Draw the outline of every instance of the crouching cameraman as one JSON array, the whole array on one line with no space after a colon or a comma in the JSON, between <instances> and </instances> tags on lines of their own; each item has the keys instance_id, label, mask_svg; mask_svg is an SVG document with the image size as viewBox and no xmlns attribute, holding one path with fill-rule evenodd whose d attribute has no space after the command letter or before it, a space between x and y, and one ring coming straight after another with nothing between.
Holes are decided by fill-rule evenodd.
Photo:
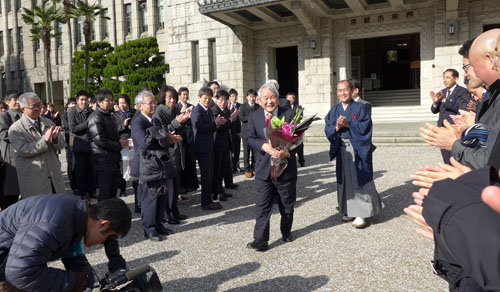
<instances>
[{"instance_id":1,"label":"crouching cameraman","mask_svg":"<svg viewBox=\"0 0 500 292\"><path fill-rule=\"evenodd\" d=\"M127 234L131 226L131 213L125 202L119 199L111 199L100 202L90 207L86 201L80 200L71 195L39 195L21 201L0 212L0 291L83 291L88 285L87 276L92 270L84 254L79 253L75 256L65 257L73 247L83 240L86 246L102 244L109 236L122 237ZM62 261L67 271L48 267L47 262L56 260L63 257Z\"/></svg>"}]
</instances>

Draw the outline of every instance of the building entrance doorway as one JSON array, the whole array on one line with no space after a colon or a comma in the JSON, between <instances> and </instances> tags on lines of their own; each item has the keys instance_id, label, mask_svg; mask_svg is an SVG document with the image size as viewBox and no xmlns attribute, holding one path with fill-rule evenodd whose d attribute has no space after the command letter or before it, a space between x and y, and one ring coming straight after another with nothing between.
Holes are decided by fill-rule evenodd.
<instances>
[{"instance_id":1,"label":"building entrance doorway","mask_svg":"<svg viewBox=\"0 0 500 292\"><path fill-rule=\"evenodd\" d=\"M298 51L297 46L292 46L294 47L275 48L276 72L276 78L279 83L280 104L285 100L280 100L285 98L287 93L294 92L298 99Z\"/></svg>"},{"instance_id":2,"label":"building entrance doorway","mask_svg":"<svg viewBox=\"0 0 500 292\"><path fill-rule=\"evenodd\" d=\"M365 99L369 100L374 106L381 105L418 105L420 102L420 34L415 34L399 35L383 37L363 39L351 40L351 78L359 80L362 87L362 93Z\"/></svg>"}]
</instances>

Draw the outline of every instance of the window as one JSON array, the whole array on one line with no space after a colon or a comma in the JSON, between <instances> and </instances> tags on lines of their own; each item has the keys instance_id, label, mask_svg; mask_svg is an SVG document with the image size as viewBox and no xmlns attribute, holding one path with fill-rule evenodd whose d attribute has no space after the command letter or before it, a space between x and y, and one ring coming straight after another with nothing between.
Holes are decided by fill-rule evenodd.
<instances>
[{"instance_id":1,"label":"window","mask_svg":"<svg viewBox=\"0 0 500 292\"><path fill-rule=\"evenodd\" d=\"M76 20L75 33L76 31L76 45L82 44L82 32L83 28L82 21L81 17L78 17Z\"/></svg>"},{"instance_id":2,"label":"window","mask_svg":"<svg viewBox=\"0 0 500 292\"><path fill-rule=\"evenodd\" d=\"M90 37L91 41L95 41L96 40L95 27L95 21L91 21L90 26L91 33Z\"/></svg>"},{"instance_id":3,"label":"window","mask_svg":"<svg viewBox=\"0 0 500 292\"><path fill-rule=\"evenodd\" d=\"M125 14L124 16L125 22L124 26L125 25L124 29L125 31L125 35L127 35L131 34L132 16L132 9L131 4L125 4L124 8Z\"/></svg>"},{"instance_id":4,"label":"window","mask_svg":"<svg viewBox=\"0 0 500 292\"><path fill-rule=\"evenodd\" d=\"M108 14L108 9L103 9L101 21L101 31L102 39L105 39L109 37L109 32L108 21L107 17L109 17Z\"/></svg>"},{"instance_id":5,"label":"window","mask_svg":"<svg viewBox=\"0 0 500 292\"><path fill-rule=\"evenodd\" d=\"M22 9L22 5L21 0L16 0L16 8L17 10L21 10Z\"/></svg>"},{"instance_id":6,"label":"window","mask_svg":"<svg viewBox=\"0 0 500 292\"><path fill-rule=\"evenodd\" d=\"M24 52L23 39L23 34L22 27L18 27L18 45L19 53L23 53Z\"/></svg>"},{"instance_id":7,"label":"window","mask_svg":"<svg viewBox=\"0 0 500 292\"><path fill-rule=\"evenodd\" d=\"M4 49L3 36L3 32L0 31L0 56L3 56L4 54Z\"/></svg>"},{"instance_id":8,"label":"window","mask_svg":"<svg viewBox=\"0 0 500 292\"><path fill-rule=\"evenodd\" d=\"M22 70L21 73L21 82L22 92L27 92L27 85L26 74L24 70Z\"/></svg>"},{"instance_id":9,"label":"window","mask_svg":"<svg viewBox=\"0 0 500 292\"><path fill-rule=\"evenodd\" d=\"M197 41L192 43L192 57L193 61L192 64L193 70L192 68L193 74L193 82L197 82L200 81L200 71L199 52L199 42Z\"/></svg>"},{"instance_id":10,"label":"window","mask_svg":"<svg viewBox=\"0 0 500 292\"><path fill-rule=\"evenodd\" d=\"M214 39L210 39L209 42L209 79L212 80L216 80L217 78L217 68L216 49L216 40Z\"/></svg>"},{"instance_id":11,"label":"window","mask_svg":"<svg viewBox=\"0 0 500 292\"><path fill-rule=\"evenodd\" d=\"M12 8L11 7L11 0L6 0L7 2L7 12L10 12Z\"/></svg>"},{"instance_id":12,"label":"window","mask_svg":"<svg viewBox=\"0 0 500 292\"><path fill-rule=\"evenodd\" d=\"M13 54L14 49L13 48L13 42L12 29L9 29L8 32L8 55Z\"/></svg>"},{"instance_id":13,"label":"window","mask_svg":"<svg viewBox=\"0 0 500 292\"><path fill-rule=\"evenodd\" d=\"M147 20L146 16L147 12L147 8L145 7L143 8L139 8L139 12L140 28L140 34L147 32L148 29L147 24Z\"/></svg>"},{"instance_id":14,"label":"window","mask_svg":"<svg viewBox=\"0 0 500 292\"><path fill-rule=\"evenodd\" d=\"M38 40L33 43L34 49L35 53L36 52L40 51L41 47L41 42L42 41Z\"/></svg>"},{"instance_id":15,"label":"window","mask_svg":"<svg viewBox=\"0 0 500 292\"><path fill-rule=\"evenodd\" d=\"M164 11L163 6L163 0L156 0L156 23L157 29L163 29L164 27L164 22L163 15Z\"/></svg>"},{"instance_id":16,"label":"window","mask_svg":"<svg viewBox=\"0 0 500 292\"><path fill-rule=\"evenodd\" d=\"M60 46L61 48L63 44L62 41L62 37L63 39L62 32L63 30L62 23L57 23L57 29L56 27L57 31L55 32L60 33L58 37L56 38L56 42L58 49Z\"/></svg>"}]
</instances>

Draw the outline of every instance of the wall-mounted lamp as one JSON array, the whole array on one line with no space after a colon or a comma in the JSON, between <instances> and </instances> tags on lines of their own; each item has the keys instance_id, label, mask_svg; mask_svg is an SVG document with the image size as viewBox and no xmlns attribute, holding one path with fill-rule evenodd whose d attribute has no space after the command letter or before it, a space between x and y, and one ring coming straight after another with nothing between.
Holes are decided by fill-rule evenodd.
<instances>
[{"instance_id":1,"label":"wall-mounted lamp","mask_svg":"<svg viewBox=\"0 0 500 292\"><path fill-rule=\"evenodd\" d=\"M449 35L452 36L454 35L455 31L455 27L453 23L450 23L448 30Z\"/></svg>"},{"instance_id":2,"label":"wall-mounted lamp","mask_svg":"<svg viewBox=\"0 0 500 292\"><path fill-rule=\"evenodd\" d=\"M311 41L310 39L310 48L312 49L316 49L316 40L312 39Z\"/></svg>"}]
</instances>

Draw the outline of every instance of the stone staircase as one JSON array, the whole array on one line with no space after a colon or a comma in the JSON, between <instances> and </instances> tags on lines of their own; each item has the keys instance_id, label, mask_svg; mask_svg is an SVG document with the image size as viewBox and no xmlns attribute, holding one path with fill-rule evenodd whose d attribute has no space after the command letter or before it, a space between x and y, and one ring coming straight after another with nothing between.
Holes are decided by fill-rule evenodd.
<instances>
[{"instance_id":1,"label":"stone staircase","mask_svg":"<svg viewBox=\"0 0 500 292\"><path fill-rule=\"evenodd\" d=\"M404 90L384 90L370 91L364 90L362 96L366 100L372 103L373 107L380 106L411 106L420 105L420 89L408 89Z\"/></svg>"}]
</instances>

